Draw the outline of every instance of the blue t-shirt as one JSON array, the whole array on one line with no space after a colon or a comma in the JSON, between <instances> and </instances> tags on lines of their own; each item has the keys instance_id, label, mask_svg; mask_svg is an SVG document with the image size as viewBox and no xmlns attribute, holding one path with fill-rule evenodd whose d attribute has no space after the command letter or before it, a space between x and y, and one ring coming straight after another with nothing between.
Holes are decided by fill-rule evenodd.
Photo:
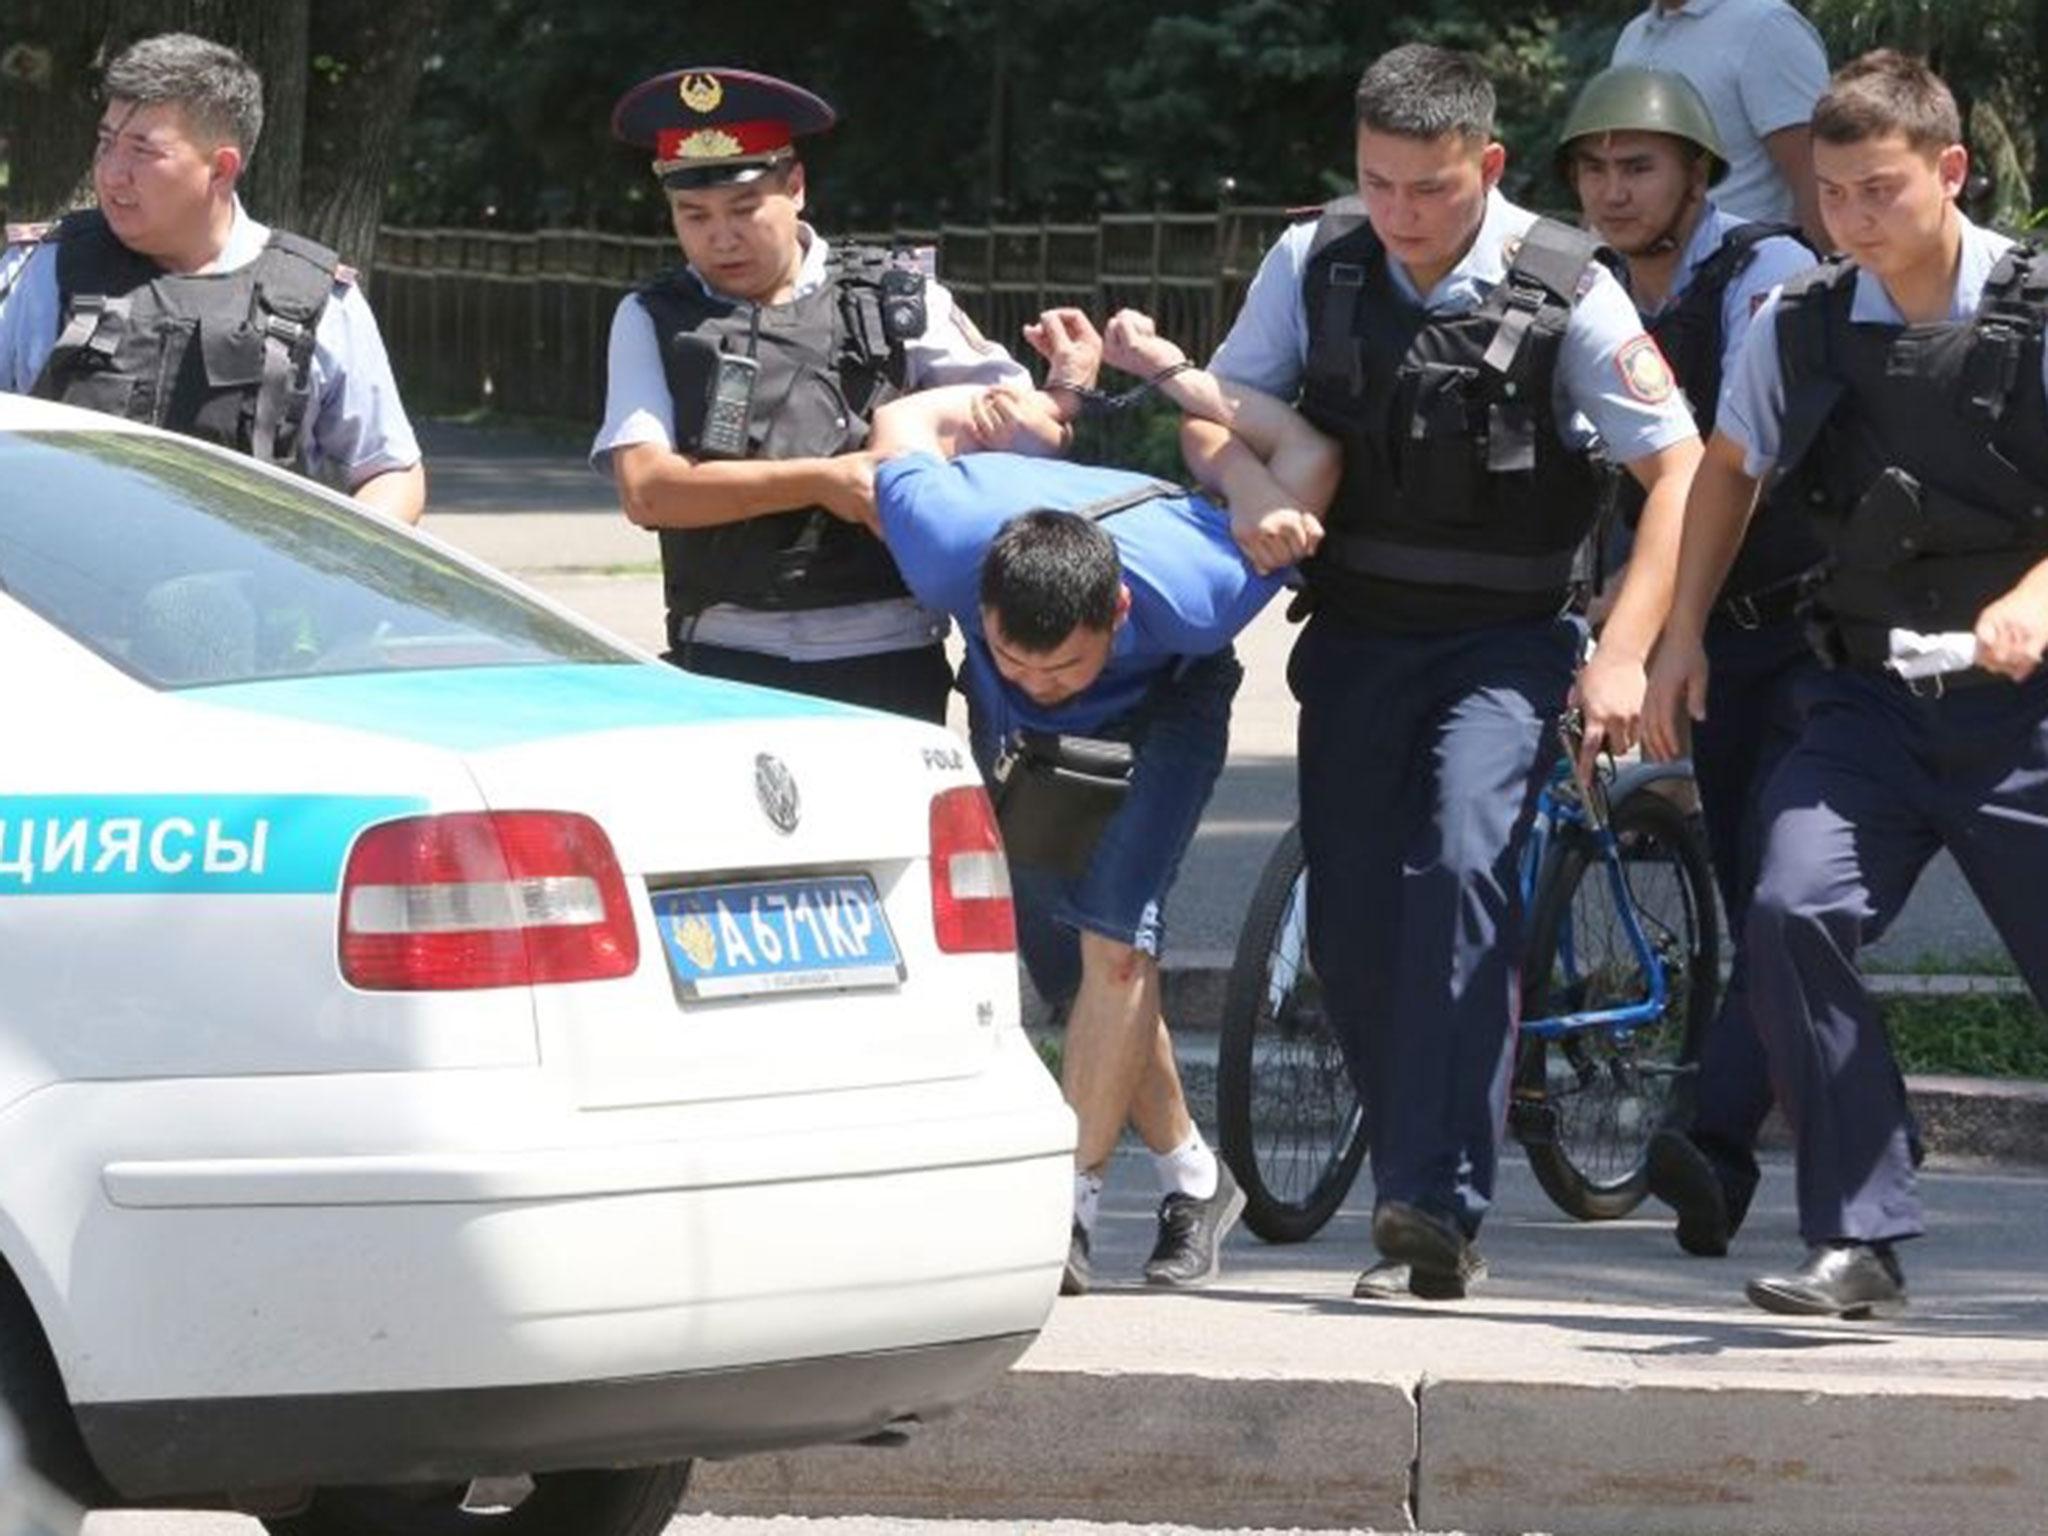
<instances>
[{"instance_id":1,"label":"blue t-shirt","mask_svg":"<svg viewBox=\"0 0 2048 1536\"><path fill-rule=\"evenodd\" d=\"M1261 577L1246 563L1232 539L1225 512L1192 492L1158 497L1106 518L1101 524L1116 546L1131 601L1128 617L1115 633L1108 664L1089 689L1054 707L1039 706L1000 678L985 643L979 599L980 570L986 551L1004 523L1037 509L1076 510L1144 486L1150 477L1120 470L998 453L971 454L952 461L921 453L890 459L876 471L876 496L882 532L908 587L919 601L953 615L966 638L966 687L977 708L1002 736L1018 728L1089 733L1133 709L1157 676L1180 660L1222 650L1283 585L1282 572Z\"/></svg>"}]
</instances>

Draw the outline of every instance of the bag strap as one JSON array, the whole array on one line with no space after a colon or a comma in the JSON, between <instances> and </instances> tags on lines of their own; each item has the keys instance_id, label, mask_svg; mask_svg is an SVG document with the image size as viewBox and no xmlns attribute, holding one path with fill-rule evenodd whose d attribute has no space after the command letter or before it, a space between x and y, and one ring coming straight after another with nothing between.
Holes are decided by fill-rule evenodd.
<instances>
[{"instance_id":1,"label":"bag strap","mask_svg":"<svg viewBox=\"0 0 2048 1536\"><path fill-rule=\"evenodd\" d=\"M1069 509L1073 514L1098 523L1109 517L1154 500L1188 494L1185 488L1163 480L1153 480L1142 486Z\"/></svg>"}]
</instances>

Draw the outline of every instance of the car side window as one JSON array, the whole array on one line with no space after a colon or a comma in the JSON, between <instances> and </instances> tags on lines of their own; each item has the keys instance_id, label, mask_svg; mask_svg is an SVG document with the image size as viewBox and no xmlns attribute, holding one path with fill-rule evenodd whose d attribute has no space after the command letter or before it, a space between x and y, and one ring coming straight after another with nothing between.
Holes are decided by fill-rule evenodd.
<instances>
[{"instance_id":1,"label":"car side window","mask_svg":"<svg viewBox=\"0 0 2048 1536\"><path fill-rule=\"evenodd\" d=\"M0 433L0 589L112 662L155 686L171 688L326 673L570 662L619 662L631 656L498 583L365 513L233 459L177 441L133 433Z\"/></svg>"}]
</instances>

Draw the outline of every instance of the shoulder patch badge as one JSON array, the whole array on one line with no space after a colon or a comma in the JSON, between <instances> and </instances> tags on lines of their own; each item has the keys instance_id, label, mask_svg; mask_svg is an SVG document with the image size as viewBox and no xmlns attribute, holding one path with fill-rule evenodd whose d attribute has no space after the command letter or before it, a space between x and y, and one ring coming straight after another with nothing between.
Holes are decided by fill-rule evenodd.
<instances>
[{"instance_id":1,"label":"shoulder patch badge","mask_svg":"<svg viewBox=\"0 0 2048 1536\"><path fill-rule=\"evenodd\" d=\"M1663 404L1671 398L1675 389L1675 380L1668 363L1655 339L1646 333L1626 343L1616 352L1614 362L1624 387L1631 397L1646 404Z\"/></svg>"}]
</instances>

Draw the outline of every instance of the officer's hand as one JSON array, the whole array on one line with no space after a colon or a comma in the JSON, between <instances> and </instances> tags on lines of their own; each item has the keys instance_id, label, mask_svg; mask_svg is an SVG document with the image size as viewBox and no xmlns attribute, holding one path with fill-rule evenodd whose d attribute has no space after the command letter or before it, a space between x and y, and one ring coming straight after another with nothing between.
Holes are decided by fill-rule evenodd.
<instances>
[{"instance_id":1,"label":"officer's hand","mask_svg":"<svg viewBox=\"0 0 2048 1536\"><path fill-rule=\"evenodd\" d=\"M1042 404L1043 398L1036 391L1027 394L1006 386L992 386L974 398L969 404L969 430L977 447L987 451L1017 452L1042 456L1059 453L1067 438L1062 423Z\"/></svg>"},{"instance_id":2,"label":"officer's hand","mask_svg":"<svg viewBox=\"0 0 2048 1536\"><path fill-rule=\"evenodd\" d=\"M864 526L879 535L879 521L875 499L876 455L866 452L853 452L835 456L828 460L823 493L819 501L828 512L844 521Z\"/></svg>"},{"instance_id":3,"label":"officer's hand","mask_svg":"<svg viewBox=\"0 0 2048 1536\"><path fill-rule=\"evenodd\" d=\"M1643 661L1612 648L1598 648L1581 670L1572 690L1571 704L1582 712L1584 726L1580 765L1581 772L1589 772L1600 750L1619 755L1634 749L1640 735L1647 679Z\"/></svg>"},{"instance_id":4,"label":"officer's hand","mask_svg":"<svg viewBox=\"0 0 2048 1536\"><path fill-rule=\"evenodd\" d=\"M1231 534L1247 560L1259 574L1264 575L1293 564L1313 553L1322 540L1324 528L1316 516L1289 505L1260 510L1248 508L1232 511Z\"/></svg>"},{"instance_id":5,"label":"officer's hand","mask_svg":"<svg viewBox=\"0 0 2048 1536\"><path fill-rule=\"evenodd\" d=\"M1047 388L1062 384L1092 388L1098 379L1103 356L1103 339L1086 313L1075 307L1057 307L1044 310L1038 320L1022 327L1023 339L1048 362Z\"/></svg>"},{"instance_id":6,"label":"officer's hand","mask_svg":"<svg viewBox=\"0 0 2048 1536\"><path fill-rule=\"evenodd\" d=\"M1977 666L2017 682L2024 681L2038 669L2048 645L2048 596L2032 590L2038 584L2032 575L2011 592L1989 604L1981 613L1974 628Z\"/></svg>"},{"instance_id":7,"label":"officer's hand","mask_svg":"<svg viewBox=\"0 0 2048 1536\"><path fill-rule=\"evenodd\" d=\"M1689 749L1690 722L1706 719L1708 663L1700 640L1667 632L1657 647L1650 664L1643 710L1643 742L1648 755L1661 761L1683 757Z\"/></svg>"},{"instance_id":8,"label":"officer's hand","mask_svg":"<svg viewBox=\"0 0 2048 1536\"><path fill-rule=\"evenodd\" d=\"M1187 361L1185 351L1169 339L1160 336L1151 317L1137 310L1126 308L1111 317L1105 331L1104 360L1112 367L1140 378L1151 378L1166 369Z\"/></svg>"}]
</instances>

